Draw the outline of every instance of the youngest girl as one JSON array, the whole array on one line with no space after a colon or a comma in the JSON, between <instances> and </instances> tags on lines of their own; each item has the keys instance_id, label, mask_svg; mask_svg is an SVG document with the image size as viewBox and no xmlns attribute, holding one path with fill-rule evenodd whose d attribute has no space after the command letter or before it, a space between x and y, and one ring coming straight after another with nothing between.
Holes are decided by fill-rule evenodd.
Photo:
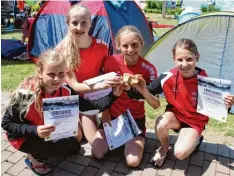
<instances>
[{"instance_id":1,"label":"youngest girl","mask_svg":"<svg viewBox=\"0 0 234 176\"><path fill-rule=\"evenodd\" d=\"M42 110L42 98L59 97L64 96L77 95L69 86L64 84L66 65L65 61L55 50L49 50L40 56L37 63L37 70L36 74L25 79L20 85L11 98L8 106L2 120L2 127L7 133L7 137L12 146L23 152L28 153L28 157L25 161L28 166L37 174L42 175L48 175L52 173L52 171L45 163L46 160L51 157L72 155L78 153L80 145L77 137L66 138L55 141L44 142L44 138L50 135L57 128L53 125L44 125L44 122ZM79 97L79 105L80 111L84 111L98 109L103 110L116 100L122 91L120 87L114 88L112 93L98 101L91 101L85 100L81 97ZM82 134L79 129L78 134Z\"/></svg>"}]
</instances>

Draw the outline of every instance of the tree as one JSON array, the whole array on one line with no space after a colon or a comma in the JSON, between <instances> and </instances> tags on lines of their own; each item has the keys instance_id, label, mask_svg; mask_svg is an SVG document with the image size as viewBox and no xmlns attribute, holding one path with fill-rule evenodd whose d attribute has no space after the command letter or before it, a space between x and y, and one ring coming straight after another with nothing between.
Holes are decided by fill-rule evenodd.
<instances>
[{"instance_id":1,"label":"tree","mask_svg":"<svg viewBox=\"0 0 234 176\"><path fill-rule=\"evenodd\" d=\"M162 17L165 18L166 16L166 0L163 0L162 11Z\"/></svg>"}]
</instances>

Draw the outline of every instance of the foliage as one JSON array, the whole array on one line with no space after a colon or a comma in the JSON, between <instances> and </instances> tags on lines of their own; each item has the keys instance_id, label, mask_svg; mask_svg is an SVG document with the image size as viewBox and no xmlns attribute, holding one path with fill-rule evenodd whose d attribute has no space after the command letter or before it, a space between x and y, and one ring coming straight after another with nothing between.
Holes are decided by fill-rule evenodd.
<instances>
[{"instance_id":1,"label":"foliage","mask_svg":"<svg viewBox=\"0 0 234 176\"><path fill-rule=\"evenodd\" d=\"M147 13L160 13L161 15L162 11L162 8L163 2L158 0L153 1L151 0L147 0L146 3L147 4L145 8L144 7L144 12ZM183 10L181 8L177 7L174 9L167 8L166 10L166 14L169 15L180 15L180 14Z\"/></svg>"},{"instance_id":2,"label":"foliage","mask_svg":"<svg viewBox=\"0 0 234 176\"><path fill-rule=\"evenodd\" d=\"M32 8L32 12L36 11L37 12L40 8L40 7L39 3L34 3L36 4L32 5L31 10Z\"/></svg>"},{"instance_id":3,"label":"foliage","mask_svg":"<svg viewBox=\"0 0 234 176\"><path fill-rule=\"evenodd\" d=\"M204 5L201 5L200 9L203 13L210 12L220 11L222 10L218 7L213 6L215 5L209 5L209 6L202 4Z\"/></svg>"}]
</instances>

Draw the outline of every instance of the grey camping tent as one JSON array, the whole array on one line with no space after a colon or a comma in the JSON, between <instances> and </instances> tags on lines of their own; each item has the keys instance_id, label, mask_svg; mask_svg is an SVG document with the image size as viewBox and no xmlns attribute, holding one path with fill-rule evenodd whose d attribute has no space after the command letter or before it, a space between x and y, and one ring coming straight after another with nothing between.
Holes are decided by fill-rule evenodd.
<instances>
[{"instance_id":1,"label":"grey camping tent","mask_svg":"<svg viewBox=\"0 0 234 176\"><path fill-rule=\"evenodd\" d=\"M174 67L174 64L172 58L172 50L173 46L178 39L183 38L188 38L194 40L198 47L199 52L201 56L199 61L198 66L205 69L210 77L220 78L227 79L232 81L231 92L234 95L234 13L230 12L217 12L219 13L214 13L200 16L180 24L166 33L157 40L148 50L145 54L144 57L148 60L155 65L159 73L165 72ZM233 106L231 112L234 113L234 108Z\"/></svg>"}]
</instances>

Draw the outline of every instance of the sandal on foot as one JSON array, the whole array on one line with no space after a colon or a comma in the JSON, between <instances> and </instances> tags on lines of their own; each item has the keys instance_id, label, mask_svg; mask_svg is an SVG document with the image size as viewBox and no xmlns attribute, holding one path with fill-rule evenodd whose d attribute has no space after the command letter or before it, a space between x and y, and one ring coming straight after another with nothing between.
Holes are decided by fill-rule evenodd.
<instances>
[{"instance_id":1,"label":"sandal on foot","mask_svg":"<svg viewBox=\"0 0 234 176\"><path fill-rule=\"evenodd\" d=\"M151 160L151 163L155 166L161 167L164 163L165 157L167 156L167 152L163 155L161 155L161 150L163 150L162 146L160 147L156 150L156 152L154 156Z\"/></svg>"},{"instance_id":2,"label":"sandal on foot","mask_svg":"<svg viewBox=\"0 0 234 176\"><path fill-rule=\"evenodd\" d=\"M24 161L28 168L32 170L36 175L41 176L48 176L52 175L53 171L54 170L50 170L46 173L40 173L35 170L37 168L45 168L46 170L47 166L45 164L37 165L32 165L31 161L30 161L27 157Z\"/></svg>"}]
</instances>

